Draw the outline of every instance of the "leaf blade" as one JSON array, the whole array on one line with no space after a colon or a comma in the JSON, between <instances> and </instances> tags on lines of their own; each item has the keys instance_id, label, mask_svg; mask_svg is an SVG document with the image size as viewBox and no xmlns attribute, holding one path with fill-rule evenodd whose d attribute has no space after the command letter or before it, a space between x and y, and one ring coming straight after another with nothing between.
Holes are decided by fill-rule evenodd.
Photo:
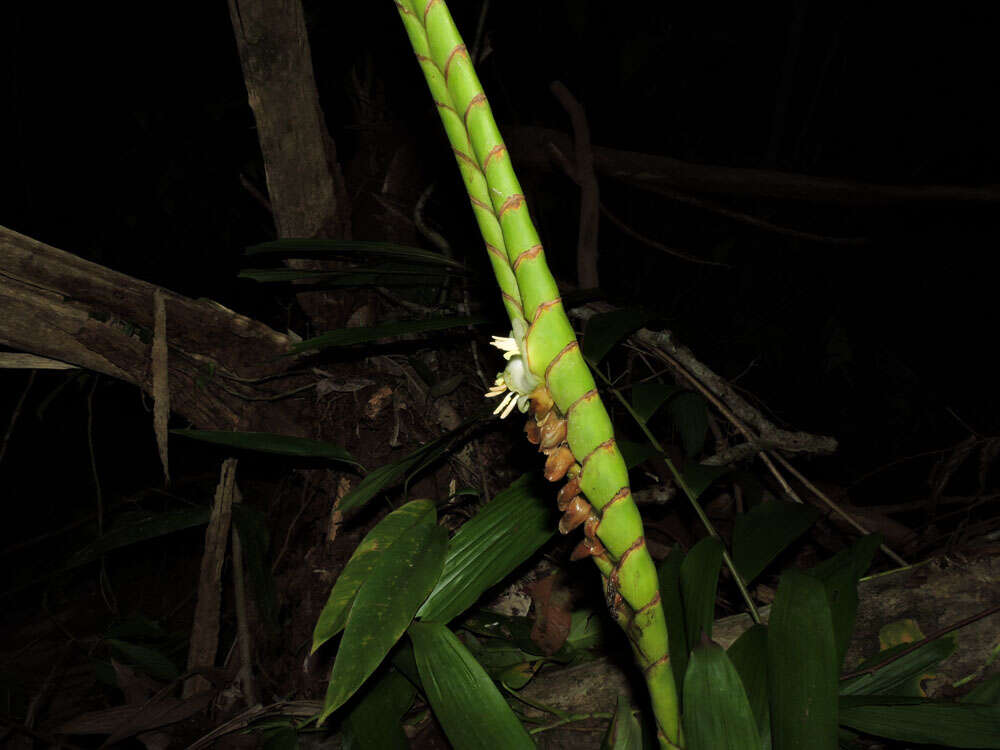
<instances>
[{"instance_id":1,"label":"leaf blade","mask_svg":"<svg viewBox=\"0 0 1000 750\"><path fill-rule=\"evenodd\" d=\"M379 557L372 570L359 589L349 612L319 719L320 723L347 701L376 669L410 624L416 611L434 585L442 569L447 545L447 531L434 523L414 527L410 533L403 536Z\"/></svg>"},{"instance_id":2,"label":"leaf blade","mask_svg":"<svg viewBox=\"0 0 1000 750\"><path fill-rule=\"evenodd\" d=\"M171 429L170 433L178 436L233 448L288 456L330 459L361 467L360 463L343 447L333 443L305 438L274 433L201 430L189 429Z\"/></svg>"},{"instance_id":3,"label":"leaf blade","mask_svg":"<svg viewBox=\"0 0 1000 750\"><path fill-rule=\"evenodd\" d=\"M582 345L584 357L596 364L600 362L606 355L620 340L640 327L653 317L649 314L635 308L625 308L593 316L586 322Z\"/></svg>"},{"instance_id":4,"label":"leaf blade","mask_svg":"<svg viewBox=\"0 0 1000 750\"><path fill-rule=\"evenodd\" d=\"M348 615L361 587L373 572L383 553L391 548L395 543L421 526L432 526L437 513L430 500L418 500L408 504L387 515L369 532L358 546L339 575L334 585L314 628L311 653L339 633L346 623Z\"/></svg>"},{"instance_id":5,"label":"leaf blade","mask_svg":"<svg viewBox=\"0 0 1000 750\"><path fill-rule=\"evenodd\" d=\"M723 544L715 537L706 537L693 546L685 557L681 567L680 580L684 611L688 647L701 642L703 633L711 639L718 579L722 564Z\"/></svg>"},{"instance_id":6,"label":"leaf blade","mask_svg":"<svg viewBox=\"0 0 1000 750\"><path fill-rule=\"evenodd\" d=\"M755 578L792 542L808 529L821 515L819 511L811 506L774 500L757 505L748 512L737 516L733 533L733 560L737 570L747 584Z\"/></svg>"},{"instance_id":7,"label":"leaf blade","mask_svg":"<svg viewBox=\"0 0 1000 750\"><path fill-rule=\"evenodd\" d=\"M907 742L944 745L963 748L1000 748L1000 707L984 705L888 696L841 697L839 715L841 723L858 731Z\"/></svg>"},{"instance_id":8,"label":"leaf blade","mask_svg":"<svg viewBox=\"0 0 1000 750\"><path fill-rule=\"evenodd\" d=\"M792 569L782 574L767 631L768 668L771 728L774 750L799 750L804 747L819 750L835 750L837 746L837 664L833 625L825 589L822 583L800 571Z\"/></svg>"},{"instance_id":9,"label":"leaf blade","mask_svg":"<svg viewBox=\"0 0 1000 750\"><path fill-rule=\"evenodd\" d=\"M760 740L754 716L741 679L726 653L720 646L706 639L693 649L685 678L684 690L687 708L682 718L688 750L746 750L760 748Z\"/></svg>"},{"instance_id":10,"label":"leaf blade","mask_svg":"<svg viewBox=\"0 0 1000 750\"><path fill-rule=\"evenodd\" d=\"M376 341L385 338L420 333L424 333L483 324L491 321L491 317L480 315L474 316L442 316L419 320L397 321L370 327L348 328L332 330L294 344L289 349L290 353L313 352L327 348L348 346Z\"/></svg>"},{"instance_id":11,"label":"leaf blade","mask_svg":"<svg viewBox=\"0 0 1000 750\"><path fill-rule=\"evenodd\" d=\"M448 622L473 605L486 590L500 581L552 537L554 530L551 520L552 512L544 492L545 488L534 475L524 475L495 497L457 531L450 543L442 576L416 615L421 619Z\"/></svg>"},{"instance_id":12,"label":"leaf blade","mask_svg":"<svg viewBox=\"0 0 1000 750\"><path fill-rule=\"evenodd\" d=\"M456 750L492 750L499 748L518 750L534 748L533 741L485 671L468 650L444 624L415 621L408 630L414 647L414 655L427 698L447 736Z\"/></svg>"}]
</instances>

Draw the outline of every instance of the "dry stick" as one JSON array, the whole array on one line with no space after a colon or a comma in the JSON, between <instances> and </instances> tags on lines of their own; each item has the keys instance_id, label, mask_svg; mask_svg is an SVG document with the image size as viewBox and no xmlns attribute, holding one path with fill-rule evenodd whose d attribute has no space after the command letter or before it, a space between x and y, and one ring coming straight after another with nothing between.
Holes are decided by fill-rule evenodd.
<instances>
[{"instance_id":1,"label":"dry stick","mask_svg":"<svg viewBox=\"0 0 1000 750\"><path fill-rule=\"evenodd\" d=\"M677 249L669 247L661 242L645 236L632 228L614 214L603 202L601 208L602 213L623 233L639 242L672 256L694 263L728 269L734 268L731 264L707 260Z\"/></svg>"},{"instance_id":2,"label":"dry stick","mask_svg":"<svg viewBox=\"0 0 1000 750\"><path fill-rule=\"evenodd\" d=\"M744 436L750 445L759 446L762 441L747 428L746 421L753 421L765 439L768 432L778 438L784 436L793 439L797 449L803 449L809 444L815 446L814 450L821 451L829 446L832 451L837 443L831 438L804 435L803 433L786 433L774 427L758 413L753 420L745 418L756 413L736 395L721 379L705 365L697 361L691 353L674 344L675 353L668 352L665 348L658 345L655 334L647 329L641 329L632 336L644 344L649 350L679 373L729 420ZM775 450L770 451L832 510L847 520L862 533L867 534L865 528L796 471ZM758 454L788 495L798 502L802 501L774 465L767 451L758 449ZM879 547L893 560L902 565L908 564L885 544ZM734 403L732 410L715 392L727 394ZM779 447L790 447L779 440L775 440ZM592 308L580 317L590 317ZM702 378L712 384L712 389L703 383ZM742 407L740 416L735 413L737 406ZM661 334L669 339L669 334ZM686 360L682 364L681 357Z\"/></svg>"},{"instance_id":3,"label":"dry stick","mask_svg":"<svg viewBox=\"0 0 1000 750\"><path fill-rule=\"evenodd\" d=\"M642 243L680 259L694 263L729 268L728 265L702 259L685 251L677 250L645 236L630 227L609 210L602 201L600 207L601 212L616 226L625 234ZM550 143L548 146L550 154L564 172L571 180L580 186L580 181L573 166L555 144Z\"/></svg>"},{"instance_id":4,"label":"dry stick","mask_svg":"<svg viewBox=\"0 0 1000 750\"><path fill-rule=\"evenodd\" d=\"M869 534L868 530L810 482L799 472L792 467L788 461L775 450L759 450L758 455L781 485L785 493L798 503L805 504L777 469L771 459L771 455L777 460L797 478L834 512L843 518L862 534ZM713 393L701 383L666 352L661 350L657 353L665 361L674 365L677 370L736 427L751 445L758 445L758 439L734 413ZM906 566L906 561L884 544L879 548L896 563Z\"/></svg>"},{"instance_id":5,"label":"dry stick","mask_svg":"<svg viewBox=\"0 0 1000 750\"><path fill-rule=\"evenodd\" d=\"M862 534L869 534L865 527L844 511L840 507L796 469L777 451L770 451L769 453L834 512ZM884 544L879 548L895 562L902 566L908 565L908 563Z\"/></svg>"},{"instance_id":6,"label":"dry stick","mask_svg":"<svg viewBox=\"0 0 1000 750\"><path fill-rule=\"evenodd\" d=\"M241 662L238 677L245 700L249 707L257 703L256 692L251 664L251 638L249 622L242 548L239 532L234 524L232 528L232 548L235 604L237 621L238 643ZM243 500L240 491L234 486L234 504L238 504Z\"/></svg>"},{"instance_id":7,"label":"dry stick","mask_svg":"<svg viewBox=\"0 0 1000 750\"><path fill-rule=\"evenodd\" d=\"M151 350L152 387L154 402L154 416L153 423L155 436L164 476L165 485L169 487L170 481L168 443L168 425L170 413L170 390L168 358L166 298L162 289L158 287L153 292L154 322L154 334Z\"/></svg>"},{"instance_id":8,"label":"dry stick","mask_svg":"<svg viewBox=\"0 0 1000 750\"><path fill-rule=\"evenodd\" d=\"M94 372L92 385L87 397L87 433L88 451L95 490L95 497L97 509L97 516L98 536L102 538L104 527L104 512L103 493L98 472L93 432L93 419L94 413L93 402L100 375ZM107 574L106 563L106 555L100 557L99 584L101 595L110 611L117 614L117 603Z\"/></svg>"},{"instance_id":9,"label":"dry stick","mask_svg":"<svg viewBox=\"0 0 1000 750\"><path fill-rule=\"evenodd\" d=\"M1 352L0 357L0 369L56 370L62 370L79 369L77 365L38 355L21 352Z\"/></svg>"},{"instance_id":10,"label":"dry stick","mask_svg":"<svg viewBox=\"0 0 1000 750\"><path fill-rule=\"evenodd\" d=\"M581 289L597 288L599 284L597 260L598 250L598 236L600 209L598 184L594 169L589 128L583 107L560 81L555 81L550 86L550 90L570 117L574 138L576 183L580 186L580 214L577 256L577 282Z\"/></svg>"},{"instance_id":11,"label":"dry stick","mask_svg":"<svg viewBox=\"0 0 1000 750\"><path fill-rule=\"evenodd\" d=\"M322 701L304 701L284 701L271 704L266 706L258 704L216 727L206 734L188 746L185 750L198 750L211 746L219 737L236 732L245 728L255 721L266 716L294 716L304 718L315 716L322 709Z\"/></svg>"},{"instance_id":12,"label":"dry stick","mask_svg":"<svg viewBox=\"0 0 1000 750\"><path fill-rule=\"evenodd\" d=\"M205 534L205 547L201 564L198 591L188 657L188 671L213 665L218 645L221 603L221 576L231 521L231 509L237 461L231 457L223 461L209 521ZM185 699L209 687L207 680L200 676L194 676L184 682L182 695Z\"/></svg>"},{"instance_id":13,"label":"dry stick","mask_svg":"<svg viewBox=\"0 0 1000 750\"><path fill-rule=\"evenodd\" d=\"M880 669L927 644L947 634L987 617L1000 611L1000 603L987 609L947 626L941 628L922 639L911 644L888 659L870 667L853 671L840 676L841 681L850 679L867 674L872 674Z\"/></svg>"},{"instance_id":14,"label":"dry stick","mask_svg":"<svg viewBox=\"0 0 1000 750\"><path fill-rule=\"evenodd\" d=\"M475 34L470 53L471 58L477 66L485 57L485 53L481 58L480 54L486 18L490 4L490 0L483 0L481 6Z\"/></svg>"},{"instance_id":15,"label":"dry stick","mask_svg":"<svg viewBox=\"0 0 1000 750\"><path fill-rule=\"evenodd\" d=\"M737 222L742 223L769 232L796 239L825 244L846 245L863 245L868 244L872 241L866 237L838 237L813 233L795 229L768 221L743 212L724 207L714 202L688 195L662 187L655 187L652 191L670 200L685 204L711 212Z\"/></svg>"},{"instance_id":16,"label":"dry stick","mask_svg":"<svg viewBox=\"0 0 1000 750\"><path fill-rule=\"evenodd\" d=\"M33 384L37 371L32 370L12 413L9 423L2 442L0 445L0 463L2 461L7 449L12 434L29 391Z\"/></svg>"}]
</instances>

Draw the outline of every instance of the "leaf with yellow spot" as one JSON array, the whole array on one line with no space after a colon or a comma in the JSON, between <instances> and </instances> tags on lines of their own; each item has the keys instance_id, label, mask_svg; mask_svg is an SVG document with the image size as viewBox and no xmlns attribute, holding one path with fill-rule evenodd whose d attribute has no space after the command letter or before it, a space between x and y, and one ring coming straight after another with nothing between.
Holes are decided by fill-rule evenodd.
<instances>
[{"instance_id":1,"label":"leaf with yellow spot","mask_svg":"<svg viewBox=\"0 0 1000 750\"><path fill-rule=\"evenodd\" d=\"M436 525L433 504L429 516L426 512L427 501L413 501L392 514L408 512L428 520L414 525L378 555L369 575L363 580L347 615L344 633L332 671L323 709L319 718L320 723L347 701L373 673L410 624L414 615L436 583L442 571L448 539L446 529Z\"/></svg>"}]
</instances>

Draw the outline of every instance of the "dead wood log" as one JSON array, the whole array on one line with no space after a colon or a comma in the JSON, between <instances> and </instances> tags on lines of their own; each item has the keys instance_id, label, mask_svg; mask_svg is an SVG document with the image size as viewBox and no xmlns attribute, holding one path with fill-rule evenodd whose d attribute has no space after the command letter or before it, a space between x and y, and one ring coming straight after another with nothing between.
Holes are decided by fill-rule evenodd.
<instances>
[{"instance_id":1,"label":"dead wood log","mask_svg":"<svg viewBox=\"0 0 1000 750\"><path fill-rule=\"evenodd\" d=\"M0 226L0 345L77 365L136 385L152 394L151 341L142 332L154 329L154 293L160 288L47 245ZM258 380L287 372L296 362L288 355L290 337L211 301L190 299L162 289L166 313L172 409L200 428L256 430L301 434L308 420L302 418L301 405L284 402L273 405L255 400L255 396L294 387L295 378L263 383Z\"/></svg>"}]
</instances>

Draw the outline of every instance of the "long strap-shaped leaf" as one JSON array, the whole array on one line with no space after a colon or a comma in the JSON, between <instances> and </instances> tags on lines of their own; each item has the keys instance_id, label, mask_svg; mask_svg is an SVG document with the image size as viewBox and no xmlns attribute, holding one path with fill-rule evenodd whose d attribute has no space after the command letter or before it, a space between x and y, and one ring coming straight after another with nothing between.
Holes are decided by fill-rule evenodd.
<instances>
[{"instance_id":1,"label":"long strap-shaped leaf","mask_svg":"<svg viewBox=\"0 0 1000 750\"><path fill-rule=\"evenodd\" d=\"M656 570L645 544L641 519L631 495L626 466L614 440L612 426L567 317L504 144L463 41L443 0L395 0L458 161L513 327L511 340L496 342L510 362L489 395L509 394L498 409L505 416L515 404L534 413L525 431L547 456L544 475L551 480L570 478L559 493L560 529L564 534L583 524L585 537L572 557L592 556L601 573L610 610L627 633L649 688L661 746L680 749L682 742L675 684L670 665L666 624L660 600Z\"/></svg>"}]
</instances>

